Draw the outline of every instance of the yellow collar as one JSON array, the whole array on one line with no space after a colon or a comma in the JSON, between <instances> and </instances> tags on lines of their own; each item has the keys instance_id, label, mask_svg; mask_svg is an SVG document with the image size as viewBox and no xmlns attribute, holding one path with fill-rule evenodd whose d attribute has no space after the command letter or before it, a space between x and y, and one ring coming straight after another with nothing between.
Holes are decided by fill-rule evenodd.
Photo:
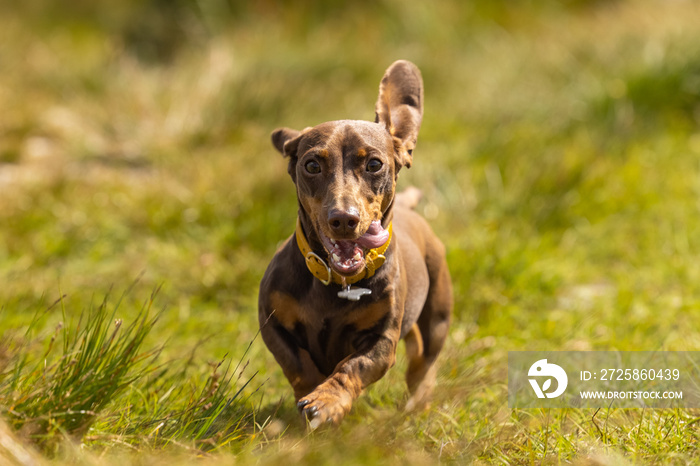
<instances>
[{"instance_id":1,"label":"yellow collar","mask_svg":"<svg viewBox=\"0 0 700 466\"><path fill-rule=\"evenodd\" d=\"M331 281L337 284L343 284L343 277L334 270L331 269L322 258L312 251L305 236L299 219L297 219L296 229L295 233L297 244L302 254L305 258L308 270L325 285L328 285ZM393 233L392 223L388 226L389 238L383 245L378 248L370 249L365 256L365 268L353 276L345 277L345 284L352 284L364 278L368 278L374 275L377 269L385 262L386 258L384 255L390 244Z\"/></svg>"}]
</instances>

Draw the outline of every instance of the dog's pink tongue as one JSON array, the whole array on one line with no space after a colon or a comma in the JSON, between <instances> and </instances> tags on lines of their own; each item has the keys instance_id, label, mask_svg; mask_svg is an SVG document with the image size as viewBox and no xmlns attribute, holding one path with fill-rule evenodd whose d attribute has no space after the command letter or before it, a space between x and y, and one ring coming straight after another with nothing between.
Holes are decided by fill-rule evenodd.
<instances>
[{"instance_id":1,"label":"dog's pink tongue","mask_svg":"<svg viewBox=\"0 0 700 466\"><path fill-rule=\"evenodd\" d=\"M389 234L388 230L384 229L379 221L373 221L365 234L359 238L358 237L357 243L363 247L370 249L379 247L386 243L389 238Z\"/></svg>"}]
</instances>

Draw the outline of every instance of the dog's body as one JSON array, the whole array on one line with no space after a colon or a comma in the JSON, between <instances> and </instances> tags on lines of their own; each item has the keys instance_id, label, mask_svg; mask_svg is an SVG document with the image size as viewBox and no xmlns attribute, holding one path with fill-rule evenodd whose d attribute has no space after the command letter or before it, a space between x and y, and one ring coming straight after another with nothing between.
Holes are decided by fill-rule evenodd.
<instances>
[{"instance_id":1,"label":"dog's body","mask_svg":"<svg viewBox=\"0 0 700 466\"><path fill-rule=\"evenodd\" d=\"M423 90L420 72L411 62L397 61L387 71L381 83L376 123L351 120L328 122L300 132L284 128L273 132L273 144L289 161L289 172L296 185L299 202L299 220L297 230L276 253L261 283L259 299L259 314L262 336L293 388L298 407L314 427L326 422L339 423L363 389L383 376L394 363L399 339L405 338L409 366L406 378L411 395L407 409L427 404L435 380L434 363L447 335L452 306L452 289L443 246L423 219L411 209L417 200L414 192L394 196L399 169L412 164L412 154L422 117ZM338 297L347 283L354 283L372 292L353 301Z\"/></svg>"}]
</instances>

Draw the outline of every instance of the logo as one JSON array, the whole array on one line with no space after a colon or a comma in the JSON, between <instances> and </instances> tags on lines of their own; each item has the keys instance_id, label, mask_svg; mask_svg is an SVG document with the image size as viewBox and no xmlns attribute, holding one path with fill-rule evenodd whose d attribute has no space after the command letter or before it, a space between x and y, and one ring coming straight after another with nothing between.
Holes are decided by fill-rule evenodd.
<instances>
[{"instance_id":1,"label":"logo","mask_svg":"<svg viewBox=\"0 0 700 466\"><path fill-rule=\"evenodd\" d=\"M528 379L538 398L555 398L563 394L568 384L568 378L566 373L559 365L548 363L546 359L542 359L535 362L530 368L528 372L528 376L533 377L549 377L543 384L541 389L536 379ZM552 378L556 379L557 383L556 391L551 392L547 392L551 385Z\"/></svg>"}]
</instances>

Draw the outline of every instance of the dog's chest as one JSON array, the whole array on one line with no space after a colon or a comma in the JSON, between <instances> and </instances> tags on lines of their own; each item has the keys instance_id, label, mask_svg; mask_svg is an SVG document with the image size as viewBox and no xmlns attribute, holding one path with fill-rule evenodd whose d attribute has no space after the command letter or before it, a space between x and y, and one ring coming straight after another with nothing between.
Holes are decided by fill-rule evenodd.
<instances>
[{"instance_id":1,"label":"dog's chest","mask_svg":"<svg viewBox=\"0 0 700 466\"><path fill-rule=\"evenodd\" d=\"M389 309L383 301L370 301L356 304L337 298L337 306L332 306L327 303L310 304L305 307L305 314L294 329L301 347L307 350L322 373L329 375L334 369L337 364L349 355L359 350L383 332L389 320Z\"/></svg>"}]
</instances>

